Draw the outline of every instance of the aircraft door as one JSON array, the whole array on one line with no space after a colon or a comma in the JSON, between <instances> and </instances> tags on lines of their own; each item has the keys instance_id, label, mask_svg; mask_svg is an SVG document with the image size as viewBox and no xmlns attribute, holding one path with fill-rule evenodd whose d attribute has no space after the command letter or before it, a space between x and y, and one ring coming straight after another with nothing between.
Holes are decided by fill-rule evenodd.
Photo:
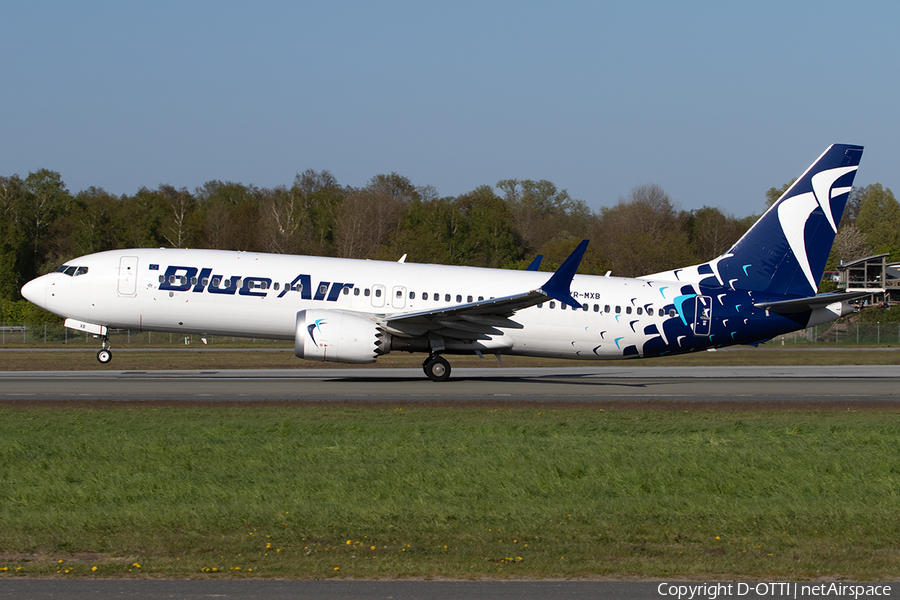
<instances>
[{"instance_id":1,"label":"aircraft door","mask_svg":"<svg viewBox=\"0 0 900 600\"><path fill-rule=\"evenodd\" d=\"M385 303L385 287L379 284L372 287L372 292L371 299L373 307L383 307Z\"/></svg>"},{"instance_id":2,"label":"aircraft door","mask_svg":"<svg viewBox=\"0 0 900 600\"><path fill-rule=\"evenodd\" d=\"M391 303L392 307L396 309L400 309L405 307L406 293L406 288L402 286L395 286L393 289L393 295L392 293Z\"/></svg>"},{"instance_id":3,"label":"aircraft door","mask_svg":"<svg viewBox=\"0 0 900 600\"><path fill-rule=\"evenodd\" d=\"M711 334L712 312L713 305L711 296L701 296L696 296L694 325L693 327L695 336L702 336L707 337Z\"/></svg>"},{"instance_id":4,"label":"aircraft door","mask_svg":"<svg viewBox=\"0 0 900 600\"><path fill-rule=\"evenodd\" d=\"M120 260L117 290L119 296L132 297L136 296L138 257L130 256L122 256Z\"/></svg>"}]
</instances>

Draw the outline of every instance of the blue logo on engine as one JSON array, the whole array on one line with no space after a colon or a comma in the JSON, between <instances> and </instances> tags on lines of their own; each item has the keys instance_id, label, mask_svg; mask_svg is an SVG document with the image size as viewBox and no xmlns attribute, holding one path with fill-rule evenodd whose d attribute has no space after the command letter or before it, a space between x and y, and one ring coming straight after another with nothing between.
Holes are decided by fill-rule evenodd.
<instances>
[{"instance_id":1,"label":"blue logo on engine","mask_svg":"<svg viewBox=\"0 0 900 600\"><path fill-rule=\"evenodd\" d=\"M326 319L317 319L314 324L310 325L307 327L309 335L313 342L316 347L318 347L317 343L314 336L314 330L320 330L319 325L326 323Z\"/></svg>"}]
</instances>

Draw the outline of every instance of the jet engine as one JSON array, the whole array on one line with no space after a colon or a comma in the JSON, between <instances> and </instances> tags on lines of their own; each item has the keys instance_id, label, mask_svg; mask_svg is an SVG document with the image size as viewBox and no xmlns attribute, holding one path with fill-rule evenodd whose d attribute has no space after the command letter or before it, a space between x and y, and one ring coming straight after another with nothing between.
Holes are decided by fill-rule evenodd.
<instances>
[{"instance_id":1,"label":"jet engine","mask_svg":"<svg viewBox=\"0 0 900 600\"><path fill-rule=\"evenodd\" d=\"M390 335L383 331L376 322L363 317L338 311L310 309L297 312L295 335L295 355L306 360L351 363L370 363L375 361L377 356L390 352Z\"/></svg>"}]
</instances>

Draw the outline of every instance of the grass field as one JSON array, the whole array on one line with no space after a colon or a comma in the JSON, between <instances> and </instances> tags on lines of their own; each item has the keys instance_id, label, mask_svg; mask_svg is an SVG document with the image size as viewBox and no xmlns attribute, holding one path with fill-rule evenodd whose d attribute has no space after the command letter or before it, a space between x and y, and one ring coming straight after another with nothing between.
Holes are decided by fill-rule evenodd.
<instances>
[{"instance_id":1,"label":"grass field","mask_svg":"<svg viewBox=\"0 0 900 600\"><path fill-rule=\"evenodd\" d=\"M682 577L718 579L846 577L854 581L897 577L900 560L900 482L898 413L890 410L801 412L626 411L546 406L510 409L487 406L464 408L323 404L221 405L199 408L144 404L111 407L89 403L0 408L0 577L22 575L228 577Z\"/></svg>"}]
</instances>

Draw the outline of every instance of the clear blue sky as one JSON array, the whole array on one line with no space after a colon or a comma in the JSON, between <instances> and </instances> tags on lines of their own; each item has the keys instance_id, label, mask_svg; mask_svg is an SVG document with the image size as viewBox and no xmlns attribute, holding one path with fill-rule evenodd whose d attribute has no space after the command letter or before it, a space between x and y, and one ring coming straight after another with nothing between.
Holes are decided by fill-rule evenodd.
<instances>
[{"instance_id":1,"label":"clear blue sky","mask_svg":"<svg viewBox=\"0 0 900 600\"><path fill-rule=\"evenodd\" d=\"M45 167L59 172L73 193L93 185L121 195L163 183L192 189L213 178L266 187L291 184L296 172L329 169L343 185L363 186L375 174L396 171L418 185L431 185L446 197L509 178L549 180L598 211L644 183L660 184L683 209L716 206L739 217L762 211L765 190L800 174L831 142L866 145L857 183L900 187L898 113L900 93L900 2L858 2L535 2L219 1L5 2L0 9L0 76L3 125L0 136L0 175L21 175Z\"/></svg>"}]
</instances>

